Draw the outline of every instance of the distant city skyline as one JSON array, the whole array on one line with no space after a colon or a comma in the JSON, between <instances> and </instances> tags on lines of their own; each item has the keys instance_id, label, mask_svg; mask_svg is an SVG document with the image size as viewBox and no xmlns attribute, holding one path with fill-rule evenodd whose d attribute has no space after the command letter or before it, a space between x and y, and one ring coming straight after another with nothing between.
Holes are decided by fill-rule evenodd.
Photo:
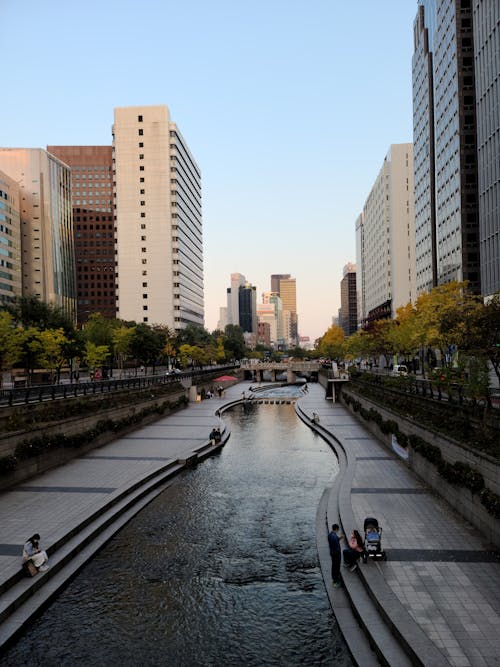
<instances>
[{"instance_id":1,"label":"distant city skyline","mask_svg":"<svg viewBox=\"0 0 500 667\"><path fill-rule=\"evenodd\" d=\"M38 148L47 146L110 145L114 107L167 104L201 170L204 251L205 325L210 331L216 328L229 274L239 270L256 286L258 295L268 289L270 274L286 271L296 278L300 335L315 339L327 330L340 305L339 285L344 264L355 261L355 224L389 144L412 141L411 61L417 1L334 3L329 0L259 0L243 5L227 0L173 2L145 0L140 9L128 0L116 4L90 1L83 8L55 0L48 5L4 0L0 12L3 25L22 26L22 30L8 29L2 36L3 52L12 56L4 73L3 88L10 93L0 112L0 146Z\"/></svg>"}]
</instances>

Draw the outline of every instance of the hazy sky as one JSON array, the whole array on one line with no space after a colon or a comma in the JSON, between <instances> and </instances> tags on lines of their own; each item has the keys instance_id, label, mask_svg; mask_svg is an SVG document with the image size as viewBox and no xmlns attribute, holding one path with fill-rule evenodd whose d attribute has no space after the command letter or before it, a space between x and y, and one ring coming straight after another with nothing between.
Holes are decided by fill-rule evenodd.
<instances>
[{"instance_id":1,"label":"hazy sky","mask_svg":"<svg viewBox=\"0 0 500 667\"><path fill-rule=\"evenodd\" d=\"M296 277L300 334L315 338L325 332L339 308L343 265L356 259L354 224L391 144L412 141L411 61L417 0L140 0L88 0L81 2L54 0L0 0L2 67L2 102L0 106L0 146L37 147L49 145L110 144L114 106L166 104L202 170L206 325L209 330L215 329L232 272L241 272L261 292L269 290L271 273L289 273Z\"/></svg>"}]
</instances>

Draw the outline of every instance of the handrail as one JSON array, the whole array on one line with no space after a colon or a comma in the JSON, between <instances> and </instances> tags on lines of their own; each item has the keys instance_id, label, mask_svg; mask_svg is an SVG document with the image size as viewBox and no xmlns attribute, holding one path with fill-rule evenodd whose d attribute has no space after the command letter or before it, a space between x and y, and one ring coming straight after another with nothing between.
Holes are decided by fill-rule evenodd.
<instances>
[{"instance_id":1,"label":"handrail","mask_svg":"<svg viewBox=\"0 0 500 667\"><path fill-rule=\"evenodd\" d=\"M174 375L161 374L138 376L119 379L112 379L87 382L78 382L50 385L37 385L26 387L19 387L8 389L0 389L0 408L17 405L38 403L51 400L63 399L121 391L132 389L139 389L151 386L173 384L185 378L193 378L214 375L218 375L223 371L233 370L238 365L226 365L180 372Z\"/></svg>"}]
</instances>

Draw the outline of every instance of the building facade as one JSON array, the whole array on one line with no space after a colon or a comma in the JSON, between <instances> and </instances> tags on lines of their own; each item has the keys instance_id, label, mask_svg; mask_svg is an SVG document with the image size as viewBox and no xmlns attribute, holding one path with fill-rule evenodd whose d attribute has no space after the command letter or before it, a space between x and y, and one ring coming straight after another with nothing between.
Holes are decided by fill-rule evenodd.
<instances>
[{"instance_id":1,"label":"building facade","mask_svg":"<svg viewBox=\"0 0 500 667\"><path fill-rule=\"evenodd\" d=\"M16 297L22 296L21 247L20 197L19 187L17 182L4 173L0 171L0 305L11 302Z\"/></svg>"},{"instance_id":2,"label":"building facade","mask_svg":"<svg viewBox=\"0 0 500 667\"><path fill-rule=\"evenodd\" d=\"M476 99L479 224L479 234L481 269L481 291L486 298L500 290L500 95L500 3L489 0L474 0L472 5L473 9L473 27Z\"/></svg>"},{"instance_id":3,"label":"building facade","mask_svg":"<svg viewBox=\"0 0 500 667\"><path fill-rule=\"evenodd\" d=\"M239 314L239 288L246 283L246 279L244 275L236 272L231 274L230 279L230 286L227 290L227 324L240 325Z\"/></svg>"},{"instance_id":4,"label":"building facade","mask_svg":"<svg viewBox=\"0 0 500 667\"><path fill-rule=\"evenodd\" d=\"M419 0L418 14L414 26L414 52L412 65L414 122L416 205L416 262L418 274L417 289L419 293L436 285L456 280L468 280L471 290L480 292L479 217L476 125L476 104L472 0Z\"/></svg>"},{"instance_id":5,"label":"building facade","mask_svg":"<svg viewBox=\"0 0 500 667\"><path fill-rule=\"evenodd\" d=\"M360 311L365 313L363 324L365 326L380 318L395 317L397 308L415 299L415 243L413 189L413 144L392 144L364 206L362 217L357 220L356 225L362 224L362 230L357 228L357 243L362 238L362 249L357 248L357 256L361 261L361 272L362 280L361 293L362 303Z\"/></svg>"},{"instance_id":6,"label":"building facade","mask_svg":"<svg viewBox=\"0 0 500 667\"><path fill-rule=\"evenodd\" d=\"M77 311L77 323L82 326L92 313L99 313L110 320L116 318L115 265L115 227L114 220L112 146L48 146L47 150L71 167L74 242L76 271Z\"/></svg>"},{"instance_id":7,"label":"building facade","mask_svg":"<svg viewBox=\"0 0 500 667\"><path fill-rule=\"evenodd\" d=\"M296 279L292 278L290 274L271 274L271 292L276 294L281 298L282 304L284 322L283 323L283 337L285 345L297 346L299 341L298 330L298 321L296 291Z\"/></svg>"},{"instance_id":8,"label":"building facade","mask_svg":"<svg viewBox=\"0 0 500 667\"><path fill-rule=\"evenodd\" d=\"M75 258L74 254L72 208L71 201L71 172L67 165L43 149L15 148L0 148L0 169L19 186L20 204L21 250L21 279L23 296L38 296L42 301L55 305L72 321L76 320Z\"/></svg>"},{"instance_id":9,"label":"building facade","mask_svg":"<svg viewBox=\"0 0 500 667\"><path fill-rule=\"evenodd\" d=\"M201 175L199 169L175 123L171 121L167 106L117 107L114 113L113 138L113 152L115 183L116 251L118 279L117 298L117 316L123 319L165 325L174 330L180 330L191 324L204 326L202 213L201 208Z\"/></svg>"},{"instance_id":10,"label":"building facade","mask_svg":"<svg viewBox=\"0 0 500 667\"><path fill-rule=\"evenodd\" d=\"M357 311L357 295L356 272L356 264L348 263L343 270L343 277L340 284L341 307L340 312L340 325L343 330L346 337L354 333L357 329L358 314Z\"/></svg>"}]
</instances>

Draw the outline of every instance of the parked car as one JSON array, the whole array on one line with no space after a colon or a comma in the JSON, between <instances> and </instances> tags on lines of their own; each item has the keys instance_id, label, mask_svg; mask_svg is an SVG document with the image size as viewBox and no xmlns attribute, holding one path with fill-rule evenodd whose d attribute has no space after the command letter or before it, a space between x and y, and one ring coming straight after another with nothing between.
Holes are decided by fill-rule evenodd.
<instances>
[{"instance_id":1,"label":"parked car","mask_svg":"<svg viewBox=\"0 0 500 667\"><path fill-rule=\"evenodd\" d=\"M402 365L396 364L395 366L394 364L392 371L391 370L391 375L395 376L399 376L403 375L404 376L408 375L408 369L406 365Z\"/></svg>"}]
</instances>

